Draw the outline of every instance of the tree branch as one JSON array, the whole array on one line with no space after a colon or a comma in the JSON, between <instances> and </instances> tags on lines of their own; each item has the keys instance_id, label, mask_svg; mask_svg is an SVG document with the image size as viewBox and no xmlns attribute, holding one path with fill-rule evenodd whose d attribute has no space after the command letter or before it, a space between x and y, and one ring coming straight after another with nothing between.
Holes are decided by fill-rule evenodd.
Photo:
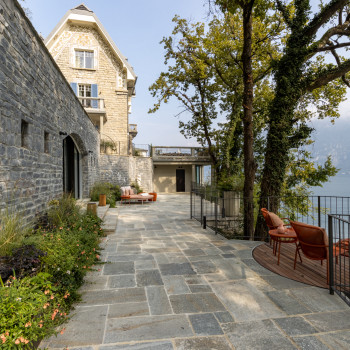
<instances>
[{"instance_id":1,"label":"tree branch","mask_svg":"<svg viewBox=\"0 0 350 350\"><path fill-rule=\"evenodd\" d=\"M336 51L337 50L331 50L331 52L335 59L339 68L340 64L341 66L341 62L339 57ZM348 79L347 79L345 75L346 74L342 75L342 79L345 84L349 87L350 87L350 83Z\"/></svg>"},{"instance_id":2,"label":"tree branch","mask_svg":"<svg viewBox=\"0 0 350 350\"><path fill-rule=\"evenodd\" d=\"M346 47L350 46L350 42L345 42L347 43L343 43L335 45L330 45L320 48L315 51L316 52L331 51L339 48ZM350 31L349 34L350 36Z\"/></svg>"},{"instance_id":3,"label":"tree branch","mask_svg":"<svg viewBox=\"0 0 350 350\"><path fill-rule=\"evenodd\" d=\"M312 80L310 84L308 84L305 88L305 90L310 92L325 85L329 82L333 80L341 77L350 71L350 59L342 63L337 67L332 67L323 72L316 78Z\"/></svg>"},{"instance_id":4,"label":"tree branch","mask_svg":"<svg viewBox=\"0 0 350 350\"><path fill-rule=\"evenodd\" d=\"M314 17L305 28L303 32L303 36L310 37L314 36L317 32L337 11L338 10L344 7L348 2L348 0L333 0L328 4L317 14Z\"/></svg>"},{"instance_id":5,"label":"tree branch","mask_svg":"<svg viewBox=\"0 0 350 350\"><path fill-rule=\"evenodd\" d=\"M290 13L286 6L279 0L276 0L276 6L277 8L281 13L285 22L290 29L292 24L290 18Z\"/></svg>"}]
</instances>

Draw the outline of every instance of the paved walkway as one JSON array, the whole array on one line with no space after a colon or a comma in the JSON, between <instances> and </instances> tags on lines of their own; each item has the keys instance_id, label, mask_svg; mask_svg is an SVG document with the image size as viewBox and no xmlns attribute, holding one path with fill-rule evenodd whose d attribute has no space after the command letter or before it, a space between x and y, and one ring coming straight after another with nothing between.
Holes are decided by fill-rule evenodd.
<instances>
[{"instance_id":1,"label":"paved walkway","mask_svg":"<svg viewBox=\"0 0 350 350\"><path fill-rule=\"evenodd\" d=\"M64 348L84 350L172 350L285 349L349 349L350 337L350 308L337 296L330 296L327 290L312 287L280 277L258 265L252 257L252 250L259 242L231 241L215 235L209 230L203 230L197 222L189 219L189 197L185 195L159 195L157 202L143 205L123 205L119 210L118 224L115 233L109 235L104 243L105 248L103 256L107 262L100 270L89 275L83 288L83 300L77 307L65 333L51 338L45 345L51 349Z\"/></svg>"}]
</instances>

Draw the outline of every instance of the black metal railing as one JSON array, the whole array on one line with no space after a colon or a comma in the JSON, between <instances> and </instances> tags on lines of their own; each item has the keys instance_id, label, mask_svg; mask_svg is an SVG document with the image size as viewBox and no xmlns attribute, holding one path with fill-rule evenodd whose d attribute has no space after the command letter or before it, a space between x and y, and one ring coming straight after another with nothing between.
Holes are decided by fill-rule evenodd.
<instances>
[{"instance_id":1,"label":"black metal railing","mask_svg":"<svg viewBox=\"0 0 350 350\"><path fill-rule=\"evenodd\" d=\"M221 191L212 186L206 186L195 183L192 183L191 192L191 217L203 223L203 217L205 217L207 226L215 230L215 232L223 235L228 238L243 239L243 218L244 198L241 192L225 191ZM350 197L322 196L282 196L277 198L271 196L266 198L267 209L271 210L270 206L273 202L277 204L278 209L276 213L281 217L287 217L294 221L298 221L317 226L326 228L328 221L328 214L333 213L344 215L350 215ZM259 197L253 197L254 215L254 221L260 214ZM260 240L265 237L255 237L256 240Z\"/></svg>"},{"instance_id":2,"label":"black metal railing","mask_svg":"<svg viewBox=\"0 0 350 350\"><path fill-rule=\"evenodd\" d=\"M350 215L336 214L328 214L328 227L329 249L329 289L332 295L335 291L350 307L350 261L349 257L350 235Z\"/></svg>"}]
</instances>

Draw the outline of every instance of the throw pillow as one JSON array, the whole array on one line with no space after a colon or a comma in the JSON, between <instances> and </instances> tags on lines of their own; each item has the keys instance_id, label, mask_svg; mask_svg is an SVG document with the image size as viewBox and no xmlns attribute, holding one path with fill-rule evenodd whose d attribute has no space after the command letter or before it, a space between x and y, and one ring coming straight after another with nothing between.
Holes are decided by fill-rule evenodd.
<instances>
[{"instance_id":1,"label":"throw pillow","mask_svg":"<svg viewBox=\"0 0 350 350\"><path fill-rule=\"evenodd\" d=\"M269 214L272 224L274 227L278 227L282 225L283 227L284 223L277 215L272 212L269 212Z\"/></svg>"}]
</instances>

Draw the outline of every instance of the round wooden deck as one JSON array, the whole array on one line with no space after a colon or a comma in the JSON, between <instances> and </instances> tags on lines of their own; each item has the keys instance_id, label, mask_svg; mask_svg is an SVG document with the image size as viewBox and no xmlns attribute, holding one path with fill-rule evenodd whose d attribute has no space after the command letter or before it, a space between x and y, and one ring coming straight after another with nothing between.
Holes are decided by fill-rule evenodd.
<instances>
[{"instance_id":1,"label":"round wooden deck","mask_svg":"<svg viewBox=\"0 0 350 350\"><path fill-rule=\"evenodd\" d=\"M281 244L280 263L281 264L277 265L277 256L273 256L272 247L267 243L258 246L254 249L253 254L254 259L261 265L267 269L275 273L287 278L311 285L323 288L328 288L326 276L326 261L323 261L323 265L321 265L320 261L315 261L305 258L301 251L302 264L298 258L295 271L293 268L295 252L295 244Z\"/></svg>"}]
</instances>

